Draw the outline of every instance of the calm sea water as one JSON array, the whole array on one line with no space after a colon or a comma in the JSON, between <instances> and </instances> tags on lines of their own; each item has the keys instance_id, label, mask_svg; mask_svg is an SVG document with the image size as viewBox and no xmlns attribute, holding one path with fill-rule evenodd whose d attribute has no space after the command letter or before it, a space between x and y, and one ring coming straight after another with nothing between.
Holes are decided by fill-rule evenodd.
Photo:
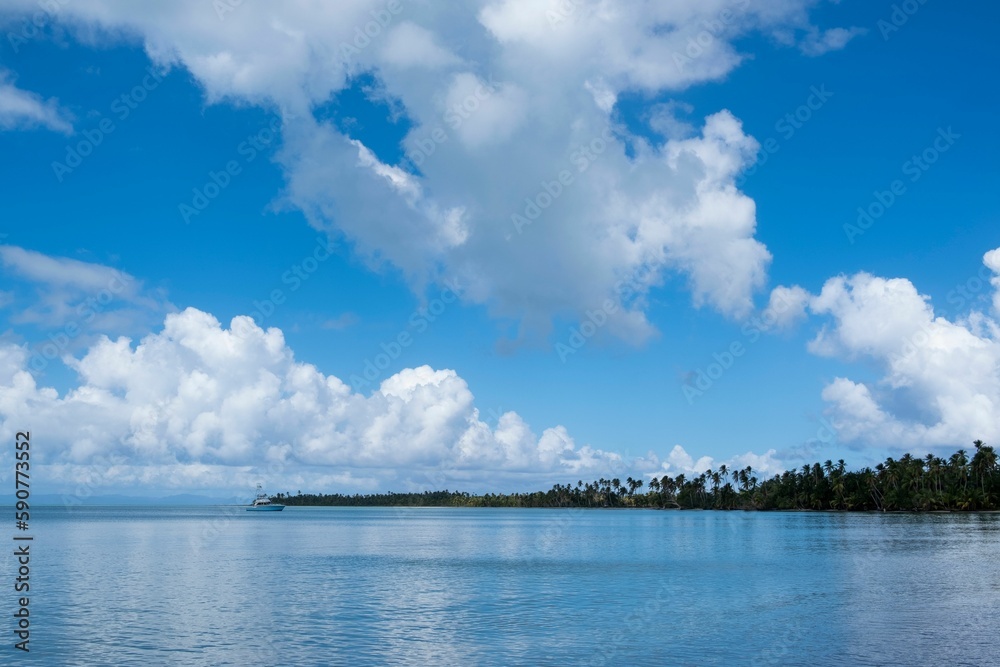
<instances>
[{"instance_id":1,"label":"calm sea water","mask_svg":"<svg viewBox=\"0 0 1000 667\"><path fill-rule=\"evenodd\" d=\"M1 611L5 619L1 664L92 665L787 665L1000 665L996 631L1000 608L1000 515L844 515L838 514L582 510L293 508L275 514L249 513L235 507L43 509L32 511L31 654L13 651L14 563L8 554L0 558Z\"/></svg>"}]
</instances>

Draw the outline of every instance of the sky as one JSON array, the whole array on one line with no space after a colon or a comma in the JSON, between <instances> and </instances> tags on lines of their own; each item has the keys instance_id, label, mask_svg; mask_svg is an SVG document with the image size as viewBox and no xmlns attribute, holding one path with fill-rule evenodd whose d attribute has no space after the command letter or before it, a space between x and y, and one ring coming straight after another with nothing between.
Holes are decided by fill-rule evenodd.
<instances>
[{"instance_id":1,"label":"sky","mask_svg":"<svg viewBox=\"0 0 1000 667\"><path fill-rule=\"evenodd\" d=\"M528 490L603 477L651 477L751 465L761 476L829 458L859 468L905 452L942 454L1000 439L1000 243L997 208L996 41L1000 10L987 3L924 1L714 0L618 3L583 0L373 1L260 3L244 1L7 0L0 16L0 441L30 429L36 490L64 494L242 493L261 480L271 491L360 492L454 488L475 492ZM12 480L13 446L0 452L0 480Z\"/></svg>"}]
</instances>

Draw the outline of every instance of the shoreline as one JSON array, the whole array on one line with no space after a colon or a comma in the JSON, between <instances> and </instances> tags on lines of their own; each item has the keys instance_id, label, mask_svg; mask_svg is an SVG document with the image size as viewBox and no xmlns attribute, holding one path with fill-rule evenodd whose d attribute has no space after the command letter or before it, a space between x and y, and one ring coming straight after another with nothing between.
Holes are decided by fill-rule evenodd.
<instances>
[{"instance_id":1,"label":"shoreline","mask_svg":"<svg viewBox=\"0 0 1000 667\"><path fill-rule=\"evenodd\" d=\"M884 510L810 509L704 508L656 507L597 507L575 506L519 506L483 505L410 505L406 504L392 505L346 505L295 504L286 505L286 509L295 507L310 508L378 508L395 509L399 508L420 509L454 509L473 510L488 509L511 510L576 510L599 511L633 511L637 510L689 512L754 513L813 513L838 514L1000 514L1000 510L993 509L985 510L974 509L964 510ZM241 505L217 505L221 507L244 507Z\"/></svg>"}]
</instances>

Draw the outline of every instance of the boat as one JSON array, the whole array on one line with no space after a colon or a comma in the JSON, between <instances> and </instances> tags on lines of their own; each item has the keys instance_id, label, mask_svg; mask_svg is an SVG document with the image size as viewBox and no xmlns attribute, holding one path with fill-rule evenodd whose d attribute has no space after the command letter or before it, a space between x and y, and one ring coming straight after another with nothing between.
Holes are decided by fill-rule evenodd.
<instances>
[{"instance_id":1,"label":"boat","mask_svg":"<svg viewBox=\"0 0 1000 667\"><path fill-rule=\"evenodd\" d=\"M285 507L285 505L271 502L270 498L264 493L260 484L258 484L256 490L256 496L252 504L245 509L248 511L282 511Z\"/></svg>"}]
</instances>

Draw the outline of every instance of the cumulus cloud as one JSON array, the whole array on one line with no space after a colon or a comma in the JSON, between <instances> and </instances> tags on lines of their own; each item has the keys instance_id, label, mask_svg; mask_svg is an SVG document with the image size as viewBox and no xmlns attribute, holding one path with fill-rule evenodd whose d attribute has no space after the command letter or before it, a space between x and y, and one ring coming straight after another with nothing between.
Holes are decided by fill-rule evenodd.
<instances>
[{"instance_id":1,"label":"cumulus cloud","mask_svg":"<svg viewBox=\"0 0 1000 667\"><path fill-rule=\"evenodd\" d=\"M134 342L127 338L101 338L80 357L67 360L79 378L76 386L62 394L38 384L27 368L27 350L5 343L0 349L0 437L12 438L14 431L31 422L47 444L37 458L65 483L74 483L97 463L108 462L101 486L140 485L154 489L223 487L251 474L269 473L276 485L297 484L319 491L350 481L363 489L389 484L413 488L426 476L428 487L441 488L448 479L462 479L488 486L516 476L549 482L603 471L621 464L621 456L577 444L561 425L536 433L514 412L503 413L493 427L482 421L467 383L453 371L422 367L406 369L384 380L370 396L354 392L343 382L295 359L279 329L260 330L248 316L235 317L228 329L207 313L191 308L166 317L162 330Z\"/></svg>"},{"instance_id":2,"label":"cumulus cloud","mask_svg":"<svg viewBox=\"0 0 1000 667\"><path fill-rule=\"evenodd\" d=\"M782 472L786 469L782 462L776 458L777 450L771 449L762 454L750 452L723 460L717 461L712 456L702 456L696 459L680 445L675 445L664 461L660 462L658 469L648 472L647 476L660 476L665 473L675 477L682 474L690 478L704 473L710 468L716 470L722 465L726 465L729 470L743 469L750 466L760 481ZM653 456L653 463L657 462Z\"/></svg>"},{"instance_id":3,"label":"cumulus cloud","mask_svg":"<svg viewBox=\"0 0 1000 667\"><path fill-rule=\"evenodd\" d=\"M0 68L0 130L26 129L41 127L65 134L72 134L73 128L66 112L60 108L58 102L54 99L45 100L38 94L18 88L12 83L10 73Z\"/></svg>"},{"instance_id":4,"label":"cumulus cloud","mask_svg":"<svg viewBox=\"0 0 1000 667\"><path fill-rule=\"evenodd\" d=\"M185 67L199 81L210 103L228 100L280 109L286 122L281 160L288 180L286 199L306 212L314 227L347 237L374 267L390 264L401 269L417 292L433 282L455 277L470 286L462 298L488 307L492 315L521 321L523 332L547 332L554 318L579 317L615 295L614 285L640 271L651 274L633 303L624 304L603 332L636 343L652 335L642 291L673 273L688 279L695 302L736 318L751 313L754 293L764 285L770 254L756 238L755 204L735 187L735 177L753 161L757 146L731 114L720 110L697 124L659 123L667 134L654 145L613 122L615 100L625 91L656 95L724 76L742 61L731 42L749 31L808 30L808 0L786 0L765 5L727 0L645 1L625 11L602 2L546 3L521 0L481 0L444 11L431 5L403 3L393 12L380 0L322 3L308 0L266 5L244 3L218 15L196 0L137 5L106 0L80 0L65 6L58 20L91 31L96 27L109 35L139 35L157 64ZM392 165L333 124L319 121L312 112L346 88L360 73L371 73L413 126L401 144L408 158ZM12 0L8 11L35 9L32 0ZM819 41L832 44L840 33L826 32ZM626 156L626 143L638 148Z\"/></svg>"},{"instance_id":5,"label":"cumulus cloud","mask_svg":"<svg viewBox=\"0 0 1000 667\"><path fill-rule=\"evenodd\" d=\"M952 321L936 315L929 299L906 279L888 279L862 273L830 279L810 304L810 310L831 320L808 345L814 354L873 362L883 375L877 382L859 382L839 376L825 387L821 396L829 405L829 414L841 441L871 445L925 448L966 444L977 438L989 441L1000 438L1000 326L985 314L976 311ZM998 257L995 250L983 259L988 266Z\"/></svg>"},{"instance_id":6,"label":"cumulus cloud","mask_svg":"<svg viewBox=\"0 0 1000 667\"><path fill-rule=\"evenodd\" d=\"M765 318L765 324L771 323L768 328L782 329L789 328L806 317L806 309L812 297L805 289L799 286L786 287L778 286L772 290L765 313L770 315Z\"/></svg>"}]
</instances>

